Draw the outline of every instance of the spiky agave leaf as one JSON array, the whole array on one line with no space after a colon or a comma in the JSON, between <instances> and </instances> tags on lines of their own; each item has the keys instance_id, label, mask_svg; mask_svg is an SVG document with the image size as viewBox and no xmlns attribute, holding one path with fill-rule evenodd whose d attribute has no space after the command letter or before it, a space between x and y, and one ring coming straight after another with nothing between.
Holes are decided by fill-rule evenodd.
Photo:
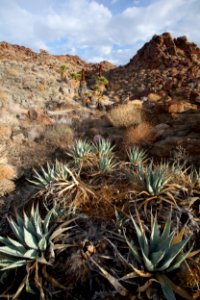
<instances>
[{"instance_id":1,"label":"spiky agave leaf","mask_svg":"<svg viewBox=\"0 0 200 300\"><path fill-rule=\"evenodd\" d=\"M34 180L27 180L33 184L39 186L46 187L52 183L55 177L55 167L53 164L51 167L47 161L47 166L46 170L42 167L41 166L41 171L40 173L36 170L35 169L33 170L35 174L33 177L34 177Z\"/></svg>"},{"instance_id":2,"label":"spiky agave leaf","mask_svg":"<svg viewBox=\"0 0 200 300\"><path fill-rule=\"evenodd\" d=\"M35 180L27 180L37 186L49 187L48 186L55 181L59 181L60 180L64 181L68 179L69 175L68 171L67 166L60 162L56 160L55 164L51 165L51 167L49 163L47 163L46 169L42 167L41 166L41 171L40 173L34 169L34 174L35 172L34 179Z\"/></svg>"}]
</instances>

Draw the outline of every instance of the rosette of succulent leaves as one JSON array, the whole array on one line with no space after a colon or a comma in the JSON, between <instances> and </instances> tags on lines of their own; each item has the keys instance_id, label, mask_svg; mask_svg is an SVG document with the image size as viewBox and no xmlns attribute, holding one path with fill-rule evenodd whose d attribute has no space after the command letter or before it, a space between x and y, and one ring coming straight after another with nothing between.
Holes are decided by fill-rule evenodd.
<instances>
[{"instance_id":1,"label":"rosette of succulent leaves","mask_svg":"<svg viewBox=\"0 0 200 300\"><path fill-rule=\"evenodd\" d=\"M42 286L41 277L39 273L42 268L42 273L47 275L46 268L48 265L50 268L55 260L56 252L71 246L73 246L68 242L70 237L70 230L74 227L74 223L71 227L71 225L75 219L69 216L71 214L65 215L65 221L61 222L61 224L57 224L56 220L61 214L61 210L56 205L50 210L46 214L43 219L39 210L39 204L35 205L33 204L29 215L23 210L23 216L16 212L16 222L12 218L8 218L9 224L12 231L12 237L8 236L6 237L0 236L0 243L4 245L0 247L0 255L1 253L0 268L0 272L6 272L13 269L24 268L26 274L20 285L15 293L13 299L17 299L24 288L28 291L33 291L30 284L39 289L41 299L44 299L44 292ZM61 286L55 279L51 279L58 284L56 286ZM51 278L46 275L46 279Z\"/></svg>"}]
</instances>

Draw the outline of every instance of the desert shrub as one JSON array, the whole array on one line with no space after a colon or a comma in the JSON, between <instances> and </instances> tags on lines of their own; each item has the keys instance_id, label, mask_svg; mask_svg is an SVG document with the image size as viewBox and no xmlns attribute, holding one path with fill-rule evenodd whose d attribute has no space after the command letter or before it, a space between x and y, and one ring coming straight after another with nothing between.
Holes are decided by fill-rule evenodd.
<instances>
[{"instance_id":1,"label":"desert shrub","mask_svg":"<svg viewBox=\"0 0 200 300\"><path fill-rule=\"evenodd\" d=\"M52 146L60 148L65 148L70 146L73 142L74 137L74 133L72 129L64 124L58 124L60 125L55 125L52 127L50 127L46 130L45 135L45 141Z\"/></svg>"},{"instance_id":2,"label":"desert shrub","mask_svg":"<svg viewBox=\"0 0 200 300\"><path fill-rule=\"evenodd\" d=\"M3 196L11 192L15 189L15 185L13 181L16 177L17 176L17 172L16 168L11 165L7 163L7 154L6 149L5 147L1 145L0 148L0 196Z\"/></svg>"},{"instance_id":3,"label":"desert shrub","mask_svg":"<svg viewBox=\"0 0 200 300\"><path fill-rule=\"evenodd\" d=\"M45 83L39 83L37 86L37 91L40 92L45 92L46 88L46 87Z\"/></svg>"},{"instance_id":4,"label":"desert shrub","mask_svg":"<svg viewBox=\"0 0 200 300\"><path fill-rule=\"evenodd\" d=\"M114 127L128 127L132 125L137 125L141 123L143 119L143 111L141 103L134 101L133 101L126 104L123 104L116 107L111 108L111 110L107 113L107 117L108 119Z\"/></svg>"},{"instance_id":5,"label":"desert shrub","mask_svg":"<svg viewBox=\"0 0 200 300\"><path fill-rule=\"evenodd\" d=\"M4 141L8 140L11 136L12 131L10 126L1 126L0 124L0 140L1 142Z\"/></svg>"},{"instance_id":6,"label":"desert shrub","mask_svg":"<svg viewBox=\"0 0 200 300\"><path fill-rule=\"evenodd\" d=\"M19 75L19 74L18 70L12 67L7 67L6 70L7 75L15 77Z\"/></svg>"},{"instance_id":7,"label":"desert shrub","mask_svg":"<svg viewBox=\"0 0 200 300\"><path fill-rule=\"evenodd\" d=\"M0 196L3 196L10 193L15 190L15 183L12 181L8 179L1 179L0 182Z\"/></svg>"},{"instance_id":8,"label":"desert shrub","mask_svg":"<svg viewBox=\"0 0 200 300\"><path fill-rule=\"evenodd\" d=\"M0 164L6 164L7 162L7 156L6 149L4 145L0 145Z\"/></svg>"},{"instance_id":9,"label":"desert shrub","mask_svg":"<svg viewBox=\"0 0 200 300\"><path fill-rule=\"evenodd\" d=\"M145 122L142 122L142 123L136 126L132 126L128 128L127 129L125 133L125 138L124 136L125 144L128 146L135 145L133 144L147 143L151 142L152 138L153 138L152 131L152 127L149 123Z\"/></svg>"}]
</instances>

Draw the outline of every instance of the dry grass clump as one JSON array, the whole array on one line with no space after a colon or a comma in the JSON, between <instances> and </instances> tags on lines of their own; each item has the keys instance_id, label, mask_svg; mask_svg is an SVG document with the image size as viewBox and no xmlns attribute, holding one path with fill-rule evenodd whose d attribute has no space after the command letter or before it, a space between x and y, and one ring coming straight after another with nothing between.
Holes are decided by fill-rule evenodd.
<instances>
[{"instance_id":1,"label":"dry grass clump","mask_svg":"<svg viewBox=\"0 0 200 300\"><path fill-rule=\"evenodd\" d=\"M52 145L50 146L55 146L59 148L63 148L65 149L73 143L74 137L74 133L72 129L68 126L64 124L60 124L58 125L54 125L46 130L44 140L45 138L46 143Z\"/></svg>"},{"instance_id":2,"label":"dry grass clump","mask_svg":"<svg viewBox=\"0 0 200 300\"><path fill-rule=\"evenodd\" d=\"M16 77L16 76L20 75L19 74L18 70L12 67L7 67L6 70L7 75Z\"/></svg>"},{"instance_id":3,"label":"dry grass clump","mask_svg":"<svg viewBox=\"0 0 200 300\"><path fill-rule=\"evenodd\" d=\"M45 92L46 88L46 87L45 83L39 83L37 87L37 91L40 92Z\"/></svg>"},{"instance_id":4,"label":"dry grass clump","mask_svg":"<svg viewBox=\"0 0 200 300\"><path fill-rule=\"evenodd\" d=\"M135 101L129 102L126 104L119 105L115 107L114 107L107 113L107 117L108 119L114 127L128 127L132 125L136 125L141 123L143 119L143 113L142 102L138 100L139 101Z\"/></svg>"},{"instance_id":5,"label":"dry grass clump","mask_svg":"<svg viewBox=\"0 0 200 300\"><path fill-rule=\"evenodd\" d=\"M12 131L10 126L1 126L0 124L0 141L3 142L1 141L5 141L9 139L10 139Z\"/></svg>"},{"instance_id":6,"label":"dry grass clump","mask_svg":"<svg viewBox=\"0 0 200 300\"><path fill-rule=\"evenodd\" d=\"M17 173L15 168L11 165L7 164L0 164L0 180L4 179L8 179L10 180L15 178L16 177L16 173Z\"/></svg>"},{"instance_id":7,"label":"dry grass clump","mask_svg":"<svg viewBox=\"0 0 200 300\"><path fill-rule=\"evenodd\" d=\"M153 137L152 130L153 127L148 123L146 122L142 122L142 123L136 126L132 126L129 128L127 128L124 139L125 140L125 144L128 146L134 145L134 144L149 143L151 142Z\"/></svg>"},{"instance_id":8,"label":"dry grass clump","mask_svg":"<svg viewBox=\"0 0 200 300\"><path fill-rule=\"evenodd\" d=\"M4 179L0 180L0 196L3 196L10 193L11 192L15 190L15 183L12 181L8 179Z\"/></svg>"},{"instance_id":9,"label":"dry grass clump","mask_svg":"<svg viewBox=\"0 0 200 300\"><path fill-rule=\"evenodd\" d=\"M0 196L3 196L11 192L15 189L15 185L13 181L12 180L16 178L17 174L17 172L16 168L9 164L7 162L6 152L5 147L1 145L0 148Z\"/></svg>"}]
</instances>

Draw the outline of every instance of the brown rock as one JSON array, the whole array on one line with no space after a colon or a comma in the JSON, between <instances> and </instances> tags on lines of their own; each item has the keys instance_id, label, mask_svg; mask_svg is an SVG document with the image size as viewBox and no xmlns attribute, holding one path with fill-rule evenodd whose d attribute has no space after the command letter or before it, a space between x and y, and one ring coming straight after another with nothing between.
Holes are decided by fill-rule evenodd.
<instances>
[{"instance_id":1,"label":"brown rock","mask_svg":"<svg viewBox=\"0 0 200 300\"><path fill-rule=\"evenodd\" d=\"M149 101L152 102L156 102L160 100L161 98L161 96L157 94L153 93L149 93L151 94L147 94L149 95L147 96Z\"/></svg>"},{"instance_id":2,"label":"brown rock","mask_svg":"<svg viewBox=\"0 0 200 300\"><path fill-rule=\"evenodd\" d=\"M169 105L168 110L168 112L171 113L180 113L190 110L190 109L195 110L197 109L197 105L189 103L190 102L178 101L174 101Z\"/></svg>"},{"instance_id":3,"label":"brown rock","mask_svg":"<svg viewBox=\"0 0 200 300\"><path fill-rule=\"evenodd\" d=\"M37 120L38 116L38 112L34 109L29 109L27 114L29 119L32 121L33 121Z\"/></svg>"}]
</instances>

